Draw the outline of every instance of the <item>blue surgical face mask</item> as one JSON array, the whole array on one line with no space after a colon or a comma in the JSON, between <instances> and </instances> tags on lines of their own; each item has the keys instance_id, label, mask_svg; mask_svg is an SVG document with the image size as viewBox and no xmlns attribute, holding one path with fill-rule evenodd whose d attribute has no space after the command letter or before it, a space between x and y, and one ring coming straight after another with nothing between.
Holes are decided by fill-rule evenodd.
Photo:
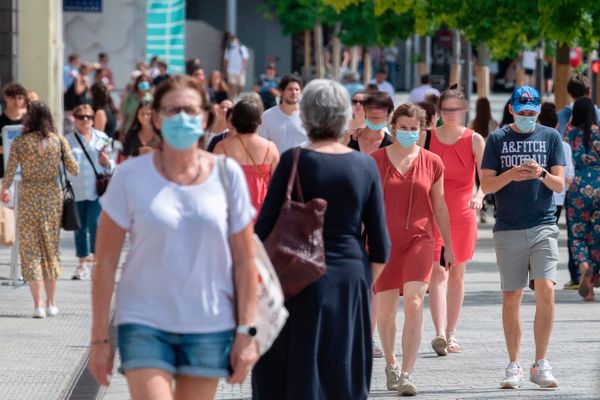
<instances>
[{"instance_id":1,"label":"blue surgical face mask","mask_svg":"<svg viewBox=\"0 0 600 400\"><path fill-rule=\"evenodd\" d=\"M374 131L377 131L383 129L387 127L387 123L386 122L379 124L375 124L368 119L366 119L365 122L366 126L370 129Z\"/></svg>"},{"instance_id":2,"label":"blue surgical face mask","mask_svg":"<svg viewBox=\"0 0 600 400\"><path fill-rule=\"evenodd\" d=\"M192 148L200 137L204 134L202 127L202 118L201 114L194 116L187 114L182 111L182 112L170 117L163 117L163 122L161 130L163 138L172 147L179 150L186 150Z\"/></svg>"},{"instance_id":3,"label":"blue surgical face mask","mask_svg":"<svg viewBox=\"0 0 600 400\"><path fill-rule=\"evenodd\" d=\"M419 140L420 134L419 130L413 131L396 130L395 133L396 138L400 145L405 148L409 148L413 145Z\"/></svg>"},{"instance_id":4,"label":"blue surgical face mask","mask_svg":"<svg viewBox=\"0 0 600 400\"><path fill-rule=\"evenodd\" d=\"M146 91L150 89L150 85L149 82L145 81L140 81L137 86L139 90L144 91Z\"/></svg>"},{"instance_id":5,"label":"blue surgical face mask","mask_svg":"<svg viewBox=\"0 0 600 400\"><path fill-rule=\"evenodd\" d=\"M535 124L537 119L537 116L525 116L515 115L515 124L519 130L520 131L524 133L528 133L532 132L535 128Z\"/></svg>"}]
</instances>

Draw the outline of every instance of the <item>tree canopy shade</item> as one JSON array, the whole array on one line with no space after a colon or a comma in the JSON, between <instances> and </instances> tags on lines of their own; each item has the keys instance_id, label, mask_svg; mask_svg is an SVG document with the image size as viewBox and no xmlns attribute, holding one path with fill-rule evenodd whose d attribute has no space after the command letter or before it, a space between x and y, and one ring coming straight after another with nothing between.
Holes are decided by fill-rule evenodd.
<instances>
[{"instance_id":1,"label":"tree canopy shade","mask_svg":"<svg viewBox=\"0 0 600 400\"><path fill-rule=\"evenodd\" d=\"M485 41L496 58L516 56L520 50L537 46L541 39L569 45L577 44L588 49L593 48L600 38L600 1L582 0L479 0L475 1L461 0L322 0L324 4L331 6L343 15L345 10L365 3L374 5L373 12L375 16L384 16L394 23L390 12L400 17L394 24L404 26L407 21L412 31L422 35L434 32L443 25L451 29L459 29L474 46Z\"/></svg>"}]
</instances>

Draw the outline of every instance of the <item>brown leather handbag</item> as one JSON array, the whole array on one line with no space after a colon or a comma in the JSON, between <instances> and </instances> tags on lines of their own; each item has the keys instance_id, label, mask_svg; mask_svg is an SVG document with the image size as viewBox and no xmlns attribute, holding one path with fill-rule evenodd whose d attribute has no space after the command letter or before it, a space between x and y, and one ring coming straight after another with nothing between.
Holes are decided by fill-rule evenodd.
<instances>
[{"instance_id":1,"label":"brown leather handbag","mask_svg":"<svg viewBox=\"0 0 600 400\"><path fill-rule=\"evenodd\" d=\"M273 229L264 242L265 247L280 281L286 301L299 293L326 273L325 254L323 234L324 217L327 206L326 200L319 198L315 198L305 203L303 198L299 175L297 170L300 151L300 147L293 149L293 160L287 187L285 200ZM291 196L294 184L299 201L292 201Z\"/></svg>"}]
</instances>

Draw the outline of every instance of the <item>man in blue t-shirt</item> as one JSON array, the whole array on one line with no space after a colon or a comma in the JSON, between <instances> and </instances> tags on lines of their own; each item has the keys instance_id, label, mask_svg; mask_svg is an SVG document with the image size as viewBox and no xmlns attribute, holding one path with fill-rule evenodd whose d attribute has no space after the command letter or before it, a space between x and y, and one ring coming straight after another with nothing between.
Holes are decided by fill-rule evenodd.
<instances>
[{"instance_id":1,"label":"man in blue t-shirt","mask_svg":"<svg viewBox=\"0 0 600 400\"><path fill-rule=\"evenodd\" d=\"M524 290L530 280L534 282L536 301L535 330L536 358L530 370L530 380L542 387L559 387L546 358L546 354L554 318L554 287L558 262L558 228L555 222L553 192L561 193L564 188L564 172L565 158L560 136L555 129L535 124L542 104L538 90L528 86L516 88L511 97L509 108L515 122L493 132L487 140L481 167L481 186L485 194L495 193L497 213L496 223L494 227L494 241L503 294L503 326L510 360L501 388L518 388L523 382L523 372L519 364L519 348L521 336L520 306Z\"/></svg>"}]
</instances>

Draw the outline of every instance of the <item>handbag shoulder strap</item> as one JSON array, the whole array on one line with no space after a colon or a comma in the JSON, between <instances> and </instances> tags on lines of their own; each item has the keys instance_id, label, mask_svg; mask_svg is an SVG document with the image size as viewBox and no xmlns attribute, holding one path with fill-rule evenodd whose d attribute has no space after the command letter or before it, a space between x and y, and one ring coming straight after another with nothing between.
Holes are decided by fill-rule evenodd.
<instances>
[{"instance_id":1,"label":"handbag shoulder strap","mask_svg":"<svg viewBox=\"0 0 600 400\"><path fill-rule=\"evenodd\" d=\"M297 194L300 202L304 203L303 195L301 187L300 178L298 172L298 165L301 148L296 146L293 150L293 159L290 174L288 181L286 195L286 201L291 201L291 196L294 184L295 184Z\"/></svg>"},{"instance_id":2,"label":"handbag shoulder strap","mask_svg":"<svg viewBox=\"0 0 600 400\"><path fill-rule=\"evenodd\" d=\"M99 175L98 172L97 172L94 164L84 145L82 141L79 137L79 135L77 132L73 132L73 135L74 133L76 139L83 150L86 157L92 166L95 175L98 179ZM63 161L64 163L64 158Z\"/></svg>"},{"instance_id":3,"label":"handbag shoulder strap","mask_svg":"<svg viewBox=\"0 0 600 400\"><path fill-rule=\"evenodd\" d=\"M229 230L230 215L229 208L231 203L229 198L230 194L229 186L229 182L226 170L226 157L217 156L216 161L216 165L215 165L218 169L220 180L222 185L225 192L227 208L227 212L228 230Z\"/></svg>"},{"instance_id":4,"label":"handbag shoulder strap","mask_svg":"<svg viewBox=\"0 0 600 400\"><path fill-rule=\"evenodd\" d=\"M67 176L65 162L64 149L62 141L59 136L58 138L61 151L61 160L62 166L62 170L59 164L58 170L59 168L59 176L62 189L64 190L66 186L68 186L69 181Z\"/></svg>"}]
</instances>

